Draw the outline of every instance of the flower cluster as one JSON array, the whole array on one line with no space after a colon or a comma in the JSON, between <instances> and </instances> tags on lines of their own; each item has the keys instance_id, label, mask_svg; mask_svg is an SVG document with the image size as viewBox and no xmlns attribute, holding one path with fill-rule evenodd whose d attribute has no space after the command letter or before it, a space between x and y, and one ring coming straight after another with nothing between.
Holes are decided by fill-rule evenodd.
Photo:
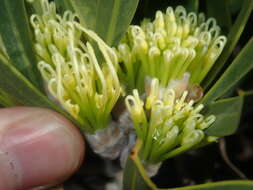
<instances>
[{"instance_id":1,"label":"flower cluster","mask_svg":"<svg viewBox=\"0 0 253 190\"><path fill-rule=\"evenodd\" d=\"M186 90L180 98L176 98L174 90L169 88L164 88L159 85L158 79L152 79L150 91L144 102L140 97L136 88L133 92L133 95L126 96L126 106L130 113L137 135L143 142L143 150L141 153L143 160L149 163L158 163L166 159L181 153L190 149L201 143L212 141L216 139L215 137L205 136L204 130L210 126L215 120L215 116L211 115L205 118L200 112L204 107L202 104L194 106L194 100L186 101L187 96L187 92Z\"/></svg>"},{"instance_id":2,"label":"flower cluster","mask_svg":"<svg viewBox=\"0 0 253 190\"><path fill-rule=\"evenodd\" d=\"M194 13L187 14L184 8L180 6L173 10L170 6L165 14L158 11L153 22L146 20L140 26L130 26L127 33L116 50L107 46L104 41L99 38L96 33L81 26L78 17L70 11L65 11L62 16L57 13L55 4L46 0L41 0L42 15L36 14L31 16L31 24L34 30L35 42L35 49L39 60L38 67L43 77L46 91L51 98L73 116L79 122L81 127L90 133L86 135L89 142L95 151L101 155L113 159L120 156L123 161L135 140L136 136L144 142L143 149L141 153L142 158L148 163L155 164L206 142L214 141L216 137L207 136L204 132L215 120L215 116L204 117L200 112L203 108L202 104L194 106L195 101L202 96L202 89L193 85L201 82L221 52L227 39L223 36L219 36L220 29L212 18L205 21L203 14L198 16ZM125 102L128 112L123 110L123 114L118 113L118 119L110 120L111 112L122 93L120 78L123 85L127 87L127 92L134 89L133 94L126 97Z\"/></svg>"},{"instance_id":3,"label":"flower cluster","mask_svg":"<svg viewBox=\"0 0 253 190\"><path fill-rule=\"evenodd\" d=\"M118 99L121 93L121 89L115 66L118 62L118 58L114 51L103 42L94 32L83 27L77 22L77 16L69 11L67 11L61 16L56 13L56 8L54 3L50 3L46 0L41 0L42 4L42 15L31 15L31 23L33 27L36 41L35 46L36 52L39 60L38 67L43 77L46 88L50 96L75 118L87 131L94 132L95 130L105 128L110 117L111 111ZM96 48L93 47L95 43Z\"/></svg>"},{"instance_id":4,"label":"flower cluster","mask_svg":"<svg viewBox=\"0 0 253 190\"><path fill-rule=\"evenodd\" d=\"M126 34L117 48L121 64L121 68L119 71L119 75L128 90L136 88L141 92L143 92L144 88L145 77L158 78L161 84L164 86L168 85L171 80L182 78L183 74L187 72L190 73L190 84L200 84L222 51L226 41L226 36L220 36L220 29L213 17L206 20L203 13L201 13L197 16L194 12L187 14L185 9L181 6L179 6L174 10L170 7L167 8L166 13L162 13L161 11L157 11L154 21L151 22L147 19L142 22L141 26L134 25L130 26Z\"/></svg>"}]
</instances>

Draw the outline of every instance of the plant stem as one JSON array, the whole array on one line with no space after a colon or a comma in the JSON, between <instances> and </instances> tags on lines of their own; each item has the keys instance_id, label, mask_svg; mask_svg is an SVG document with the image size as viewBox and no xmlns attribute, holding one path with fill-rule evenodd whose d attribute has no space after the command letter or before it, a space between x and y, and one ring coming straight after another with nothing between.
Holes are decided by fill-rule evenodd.
<instances>
[{"instance_id":1,"label":"plant stem","mask_svg":"<svg viewBox=\"0 0 253 190\"><path fill-rule=\"evenodd\" d=\"M153 190L158 190L158 188L156 186L151 180L148 176L146 172L145 168L144 168L142 163L138 156L139 151L142 146L142 141L138 139L136 143L131 152L130 157L132 159L136 166L139 171L139 172L148 186Z\"/></svg>"}]
</instances>

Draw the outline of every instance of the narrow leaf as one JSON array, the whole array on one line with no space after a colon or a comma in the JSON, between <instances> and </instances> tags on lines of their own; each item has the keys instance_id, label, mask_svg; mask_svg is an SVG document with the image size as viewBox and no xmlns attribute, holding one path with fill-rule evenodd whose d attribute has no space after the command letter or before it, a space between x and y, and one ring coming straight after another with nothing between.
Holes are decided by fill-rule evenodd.
<instances>
[{"instance_id":1,"label":"narrow leaf","mask_svg":"<svg viewBox=\"0 0 253 190\"><path fill-rule=\"evenodd\" d=\"M216 116L216 120L213 125L208 128L205 132L209 135L212 136L216 136L220 137L229 135L233 134L236 130L239 124L240 120L241 112L243 104L243 97L238 96L238 97L231 98L219 100L210 104L206 106L205 114L208 115L212 114Z\"/></svg>"},{"instance_id":2,"label":"narrow leaf","mask_svg":"<svg viewBox=\"0 0 253 190\"><path fill-rule=\"evenodd\" d=\"M4 43L3 43L1 35L0 36L0 53L3 57L4 56L6 55L6 51L5 48Z\"/></svg>"},{"instance_id":3,"label":"narrow leaf","mask_svg":"<svg viewBox=\"0 0 253 190\"><path fill-rule=\"evenodd\" d=\"M253 181L249 180L230 180L232 181L227 181L217 182L209 183L198 185L183 187L178 188L160 189L158 190L252 190L253 188Z\"/></svg>"},{"instance_id":4,"label":"narrow leaf","mask_svg":"<svg viewBox=\"0 0 253 190\"><path fill-rule=\"evenodd\" d=\"M5 90L0 89L0 104L5 107L15 106L20 105L16 99L12 96L11 96L4 91Z\"/></svg>"},{"instance_id":5,"label":"narrow leaf","mask_svg":"<svg viewBox=\"0 0 253 190\"><path fill-rule=\"evenodd\" d=\"M93 30L109 45L115 46L120 40L122 36L128 27L133 17L137 7L139 0L80 0L56 0L56 2L60 7L62 9L70 9L77 13L80 18L82 24L86 27Z\"/></svg>"},{"instance_id":6,"label":"narrow leaf","mask_svg":"<svg viewBox=\"0 0 253 190\"><path fill-rule=\"evenodd\" d=\"M3 43L1 35L0 36L0 59L4 60L7 59L7 55L5 47Z\"/></svg>"},{"instance_id":7,"label":"narrow leaf","mask_svg":"<svg viewBox=\"0 0 253 190\"><path fill-rule=\"evenodd\" d=\"M1 72L0 79L0 88L7 93L11 95L15 95L16 99L18 99L22 105L33 106L48 107L55 108L55 106L51 103L50 102L45 95L41 94L22 74L17 71L15 67L1 60L0 61L0 68Z\"/></svg>"},{"instance_id":8,"label":"narrow leaf","mask_svg":"<svg viewBox=\"0 0 253 190\"><path fill-rule=\"evenodd\" d=\"M253 1L251 0L244 0L243 3L242 7L238 16L229 33L227 38L228 40L223 52L216 62L214 66L211 70L207 76L205 81L204 81L202 86L206 89L210 86L226 63L226 62L234 49L244 29L253 8ZM223 1L218 1L221 2Z\"/></svg>"},{"instance_id":9,"label":"narrow leaf","mask_svg":"<svg viewBox=\"0 0 253 190\"><path fill-rule=\"evenodd\" d=\"M207 104L213 101L214 101L223 95L230 89L235 86L236 83L250 71L253 67L253 38L251 38L249 42L247 44L228 68L225 72L209 91L207 93L204 97L202 101L202 103Z\"/></svg>"},{"instance_id":10,"label":"narrow leaf","mask_svg":"<svg viewBox=\"0 0 253 190\"><path fill-rule=\"evenodd\" d=\"M24 2L24 0L2 0L0 8L0 33L2 37L3 42L9 57L12 64L34 84L38 85L38 78L39 74L37 72L36 65L37 63L33 49L32 42L32 38L30 34L29 24L26 13Z\"/></svg>"}]
</instances>

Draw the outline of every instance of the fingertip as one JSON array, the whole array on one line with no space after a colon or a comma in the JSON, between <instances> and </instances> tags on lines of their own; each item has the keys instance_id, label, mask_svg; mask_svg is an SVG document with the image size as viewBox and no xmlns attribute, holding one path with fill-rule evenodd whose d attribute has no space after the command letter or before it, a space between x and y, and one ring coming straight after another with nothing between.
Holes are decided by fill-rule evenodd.
<instances>
[{"instance_id":1,"label":"fingertip","mask_svg":"<svg viewBox=\"0 0 253 190\"><path fill-rule=\"evenodd\" d=\"M4 126L0 132L0 155L3 154L0 157L0 172L4 167L5 172L2 177L3 181L0 180L0 188L2 186L7 190L8 190L8 185L10 189L24 189L51 184L54 184L63 180L70 176L80 165L83 159L84 151L84 141L79 131L67 119L55 112L46 109L38 108L32 108L19 107L15 108L7 108L0 110L0 118L1 122ZM12 115L12 118L5 116Z\"/></svg>"}]
</instances>

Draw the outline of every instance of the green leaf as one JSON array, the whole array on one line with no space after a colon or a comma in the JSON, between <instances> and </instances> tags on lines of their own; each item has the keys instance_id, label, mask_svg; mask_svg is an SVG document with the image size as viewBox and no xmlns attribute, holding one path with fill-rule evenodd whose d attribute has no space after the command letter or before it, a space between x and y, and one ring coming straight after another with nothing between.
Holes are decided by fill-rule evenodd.
<instances>
[{"instance_id":1,"label":"green leaf","mask_svg":"<svg viewBox=\"0 0 253 190\"><path fill-rule=\"evenodd\" d=\"M19 105L21 104L12 96L11 96L4 91L5 90L0 89L0 104L5 107L9 107Z\"/></svg>"},{"instance_id":2,"label":"green leaf","mask_svg":"<svg viewBox=\"0 0 253 190\"><path fill-rule=\"evenodd\" d=\"M213 125L208 128L205 132L207 134L211 136L216 136L220 137L230 135L234 133L239 125L240 119L243 103L243 97L240 96L236 97L219 100L208 105L205 108L204 114L206 115L210 115L212 114L216 116L216 119Z\"/></svg>"},{"instance_id":3,"label":"green leaf","mask_svg":"<svg viewBox=\"0 0 253 190\"><path fill-rule=\"evenodd\" d=\"M230 180L232 181L227 181L217 182L209 183L198 185L183 187L178 188L160 189L158 190L252 190L253 188L253 181L247 180Z\"/></svg>"},{"instance_id":4,"label":"green leaf","mask_svg":"<svg viewBox=\"0 0 253 190\"><path fill-rule=\"evenodd\" d=\"M225 72L209 91L207 93L202 100L202 103L206 105L211 102L214 101L223 95L229 90L236 85L236 83L250 71L253 67L253 38L251 38L247 44L228 68Z\"/></svg>"},{"instance_id":5,"label":"green leaf","mask_svg":"<svg viewBox=\"0 0 253 190\"><path fill-rule=\"evenodd\" d=\"M0 59L7 59L7 55L5 47L3 43L1 35L0 36Z\"/></svg>"},{"instance_id":6,"label":"green leaf","mask_svg":"<svg viewBox=\"0 0 253 190\"><path fill-rule=\"evenodd\" d=\"M1 35L0 36L0 53L3 57L6 53L5 46L4 47L3 41Z\"/></svg>"},{"instance_id":7,"label":"green leaf","mask_svg":"<svg viewBox=\"0 0 253 190\"><path fill-rule=\"evenodd\" d=\"M143 179L131 158L128 158L124 171L123 182L123 190L146 190L150 189L145 183Z\"/></svg>"},{"instance_id":8,"label":"green leaf","mask_svg":"<svg viewBox=\"0 0 253 190\"><path fill-rule=\"evenodd\" d=\"M0 60L0 68L1 72L0 79L0 89L1 89L6 93L12 95L10 96L14 95L21 105L33 106L46 107L57 109L58 108L48 100L46 96L36 89L36 87L31 84L14 66L2 60Z\"/></svg>"},{"instance_id":9,"label":"green leaf","mask_svg":"<svg viewBox=\"0 0 253 190\"><path fill-rule=\"evenodd\" d=\"M216 62L214 66L211 70L207 76L205 81L203 82L202 86L206 89L210 86L226 63L226 62L234 49L244 29L253 8L253 1L251 0L244 0L243 3L241 10L238 16L229 33L227 39L228 39L224 49L221 55ZM212 0L209 2L211 3L213 1ZM215 8L214 12L215 10L216 12L216 6ZM222 2L224 1L220 1L218 2Z\"/></svg>"},{"instance_id":10,"label":"green leaf","mask_svg":"<svg viewBox=\"0 0 253 190\"><path fill-rule=\"evenodd\" d=\"M113 46L117 45L123 35L127 29L133 17L137 7L139 0L80 0L56 0L56 2L60 7L62 9L67 9L74 10L80 18L82 24L86 27L95 31L108 45Z\"/></svg>"},{"instance_id":11,"label":"green leaf","mask_svg":"<svg viewBox=\"0 0 253 190\"><path fill-rule=\"evenodd\" d=\"M38 72L36 67L37 63L33 49L31 33L29 26L29 24L26 13L24 2L24 0L2 0L0 8L0 33L8 55L12 64L34 84L38 86L39 82L38 76L40 76Z\"/></svg>"}]
</instances>

